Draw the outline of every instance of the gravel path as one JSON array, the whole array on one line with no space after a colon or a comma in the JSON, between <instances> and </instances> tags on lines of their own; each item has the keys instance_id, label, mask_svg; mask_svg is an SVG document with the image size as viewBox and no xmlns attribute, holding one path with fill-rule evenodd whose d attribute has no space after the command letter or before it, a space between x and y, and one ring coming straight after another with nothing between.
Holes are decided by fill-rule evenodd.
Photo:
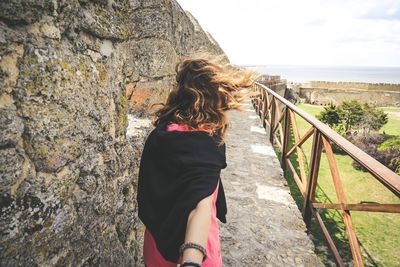
<instances>
[{"instance_id":1,"label":"gravel path","mask_svg":"<svg viewBox=\"0 0 400 267\"><path fill-rule=\"evenodd\" d=\"M255 112L250 101L242 104L247 112L229 111L231 126L227 135L227 168L222 170L221 174L224 184L228 207L227 224L220 224L220 229L223 261L225 266L322 266L321 262L314 253L314 246L309 236L305 232L306 228L299 211L291 195L278 160L259 118Z\"/></svg>"}]
</instances>

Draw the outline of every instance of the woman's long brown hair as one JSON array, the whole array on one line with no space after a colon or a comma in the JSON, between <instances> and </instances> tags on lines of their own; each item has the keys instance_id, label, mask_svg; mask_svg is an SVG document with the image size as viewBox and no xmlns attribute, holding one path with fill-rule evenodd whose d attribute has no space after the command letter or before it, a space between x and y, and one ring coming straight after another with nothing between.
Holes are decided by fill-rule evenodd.
<instances>
[{"instance_id":1,"label":"woman's long brown hair","mask_svg":"<svg viewBox=\"0 0 400 267\"><path fill-rule=\"evenodd\" d=\"M236 68L229 65L220 63L220 58L207 55L195 56L183 58L176 66L176 78L177 84L170 93L165 103L156 103L152 105L150 109L155 105L163 105L155 113L156 117L152 120L152 124L156 126L162 121L169 121L180 124L185 124L193 128L206 130L211 135L217 134L219 138L219 145L225 144L225 136L229 122L225 111L234 109L241 111L245 111L239 104L256 93L247 89L253 85L258 74L252 71Z\"/></svg>"}]
</instances>

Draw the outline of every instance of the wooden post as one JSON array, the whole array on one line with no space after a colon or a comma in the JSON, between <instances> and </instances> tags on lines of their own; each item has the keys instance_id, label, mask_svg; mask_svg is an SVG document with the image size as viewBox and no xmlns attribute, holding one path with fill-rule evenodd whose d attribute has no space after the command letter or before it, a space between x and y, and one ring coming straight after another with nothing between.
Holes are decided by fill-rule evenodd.
<instances>
[{"instance_id":1,"label":"wooden post","mask_svg":"<svg viewBox=\"0 0 400 267\"><path fill-rule=\"evenodd\" d=\"M263 101L263 91L265 91L261 88L259 88L259 94L260 96L258 98L258 114L261 118L262 117L262 113L263 113L262 109Z\"/></svg>"},{"instance_id":2,"label":"wooden post","mask_svg":"<svg viewBox=\"0 0 400 267\"><path fill-rule=\"evenodd\" d=\"M257 114L258 114L258 108L259 96L255 96L254 99L254 108ZM257 85L255 88L256 93L257 92L259 91L259 87Z\"/></svg>"},{"instance_id":3,"label":"wooden post","mask_svg":"<svg viewBox=\"0 0 400 267\"><path fill-rule=\"evenodd\" d=\"M324 236L331 251L333 255L337 266L339 267L343 267L345 266L342 259L334 242L320 215L317 210L310 209L310 210L316 219L321 230L323 232L323 236Z\"/></svg>"},{"instance_id":4,"label":"wooden post","mask_svg":"<svg viewBox=\"0 0 400 267\"><path fill-rule=\"evenodd\" d=\"M329 167L331 172L332 177L334 186L338 200L342 204L347 204L347 199L341 182L340 177L339 171L335 160L333 151L329 140L324 137L322 137L323 144L325 149ZM342 209L341 213L343 221L345 225L353 258L354 266L359 267L363 267L364 265L362 257L361 249L356 236L354 227L352 221L350 211Z\"/></svg>"},{"instance_id":5,"label":"wooden post","mask_svg":"<svg viewBox=\"0 0 400 267\"><path fill-rule=\"evenodd\" d=\"M265 92L264 105L263 105L264 107L262 120L262 124L265 129L266 127L266 122L265 122L268 112L268 105L267 101L268 95L267 97L267 92Z\"/></svg>"},{"instance_id":6,"label":"wooden post","mask_svg":"<svg viewBox=\"0 0 400 267\"><path fill-rule=\"evenodd\" d=\"M281 166L283 170L284 171L285 171L286 165L286 156L288 149L289 142L290 136L290 109L286 106L285 110L284 121L283 141L282 147Z\"/></svg>"},{"instance_id":7,"label":"wooden post","mask_svg":"<svg viewBox=\"0 0 400 267\"><path fill-rule=\"evenodd\" d=\"M254 109L255 107L255 96L251 96L251 102L253 106ZM252 88L255 93L257 90L258 85L256 84L254 84Z\"/></svg>"},{"instance_id":8,"label":"wooden post","mask_svg":"<svg viewBox=\"0 0 400 267\"><path fill-rule=\"evenodd\" d=\"M276 110L275 102L275 98L272 94L271 105L271 110L270 127L270 141L272 145L273 143L273 134L274 134L273 130L275 126L275 108Z\"/></svg>"},{"instance_id":9,"label":"wooden post","mask_svg":"<svg viewBox=\"0 0 400 267\"><path fill-rule=\"evenodd\" d=\"M313 208L311 203L315 201L315 194L316 188L319 169L322 150L322 144L321 133L315 128L313 139L312 149L310 163L311 161L307 182L306 192L304 200L303 213L303 218L306 224L307 228L309 228L311 219L312 213L311 209Z\"/></svg>"},{"instance_id":10,"label":"wooden post","mask_svg":"<svg viewBox=\"0 0 400 267\"><path fill-rule=\"evenodd\" d=\"M261 90L261 107L260 118L263 125L264 126L265 110L265 97L266 91L262 89Z\"/></svg>"},{"instance_id":11,"label":"wooden post","mask_svg":"<svg viewBox=\"0 0 400 267\"><path fill-rule=\"evenodd\" d=\"M297 160L299 165L300 173L301 180L304 188L306 188L307 180L305 166L305 161L302 152L301 146L297 146L296 148L297 156ZM289 113L292 125L293 133L293 135L295 143L299 143L301 139L299 133L294 113L292 112Z\"/></svg>"}]
</instances>

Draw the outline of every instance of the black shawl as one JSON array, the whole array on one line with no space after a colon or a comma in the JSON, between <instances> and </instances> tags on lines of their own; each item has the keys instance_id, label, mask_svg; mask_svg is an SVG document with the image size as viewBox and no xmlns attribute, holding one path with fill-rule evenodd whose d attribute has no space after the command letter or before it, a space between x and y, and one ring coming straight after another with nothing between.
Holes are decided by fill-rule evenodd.
<instances>
[{"instance_id":1,"label":"black shawl","mask_svg":"<svg viewBox=\"0 0 400 267\"><path fill-rule=\"evenodd\" d=\"M206 131L166 131L167 122L158 123L156 128L149 135L145 143L140 164L137 199L139 217L154 238L158 249L164 258L172 262L177 262L179 255L179 247L184 241L188 216L191 211L196 207L199 201L212 194L218 185L221 169L226 168L225 144L217 146L217 135L210 136ZM217 217L221 222L226 223L225 217L227 210L223 187L220 181L216 205L217 209Z\"/></svg>"}]
</instances>

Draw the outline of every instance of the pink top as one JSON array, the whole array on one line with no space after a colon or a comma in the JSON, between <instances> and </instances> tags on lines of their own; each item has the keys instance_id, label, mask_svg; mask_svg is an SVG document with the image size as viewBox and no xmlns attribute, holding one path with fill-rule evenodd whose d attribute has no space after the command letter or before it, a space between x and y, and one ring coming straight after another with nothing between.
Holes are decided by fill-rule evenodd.
<instances>
[{"instance_id":1,"label":"pink top","mask_svg":"<svg viewBox=\"0 0 400 267\"><path fill-rule=\"evenodd\" d=\"M218 225L216 215L216 203L218 192L219 183L213 194L212 211L212 215L211 222L208 239L206 246L207 254L207 258L202 265L204 267L218 267L222 266L222 259L220 251L220 242ZM143 252L144 262L147 267L176 267L177 263L175 263L165 260L158 250L155 242L150 232L146 228L144 236L144 243ZM190 129L187 125L171 123L167 125L167 131L198 131L198 129ZM179 263L181 259L180 257Z\"/></svg>"}]
</instances>

